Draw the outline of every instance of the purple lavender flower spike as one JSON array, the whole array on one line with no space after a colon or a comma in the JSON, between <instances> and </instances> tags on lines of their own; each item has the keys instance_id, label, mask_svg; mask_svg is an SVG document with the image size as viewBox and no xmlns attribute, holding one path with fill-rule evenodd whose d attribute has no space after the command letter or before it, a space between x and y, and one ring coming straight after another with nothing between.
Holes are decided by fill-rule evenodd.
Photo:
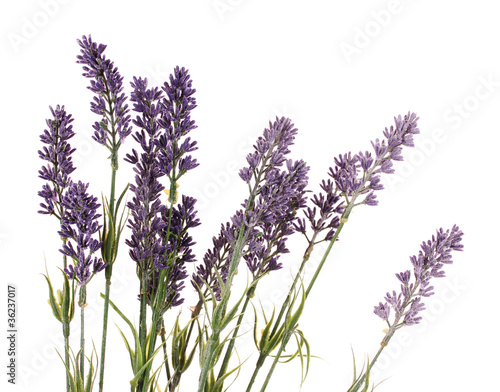
<instances>
[{"instance_id":1,"label":"purple lavender flower spike","mask_svg":"<svg viewBox=\"0 0 500 392\"><path fill-rule=\"evenodd\" d=\"M162 109L160 104L163 94L158 88L148 89L148 79L134 78L132 83L133 91L131 95L131 100L134 104L134 111L142 114L134 119L133 123L141 129L132 136L140 146L143 152L139 153L134 149L124 160L135 165L135 184L130 184L130 189L134 194L132 201L128 202L131 217L128 222L128 226L132 229L131 239L125 241L130 248L129 255L137 263L140 270L145 273L155 265L159 263L164 250L161 239L157 235L165 226L160 215L165 209L160 200L161 193L164 188L158 180L163 174L158 166L157 156L156 141L159 136L160 130L158 119Z\"/></svg>"},{"instance_id":2,"label":"purple lavender flower spike","mask_svg":"<svg viewBox=\"0 0 500 392\"><path fill-rule=\"evenodd\" d=\"M50 108L53 118L45 120L48 127L39 138L45 145L38 153L40 158L48 163L39 170L39 177L49 182L42 186L42 190L37 194L44 199L45 203L40 204L43 210L37 211L42 214L53 214L60 219L64 214L61 204L62 196L65 190L71 183L70 175L75 169L73 165L71 154L75 151L68 142L75 134L71 124L73 120L72 116L66 112L64 106L57 105L55 109Z\"/></svg>"},{"instance_id":3,"label":"purple lavender flower spike","mask_svg":"<svg viewBox=\"0 0 500 392\"><path fill-rule=\"evenodd\" d=\"M176 67L173 74L170 75L169 81L165 82L162 88L165 94L165 98L161 101L162 109L161 118L158 122L165 132L161 135L157 141L157 145L160 149L160 153L158 158L161 169L174 185L177 180L188 171L198 166L198 162L189 155L184 155L198 149L196 146L197 142L188 137L181 143L181 138L185 137L190 131L196 128L195 121L191 119L191 112L196 106L196 99L193 94L197 91L192 87L192 81L188 70L183 67ZM171 189L172 198L175 198L175 190Z\"/></svg>"},{"instance_id":4,"label":"purple lavender flower spike","mask_svg":"<svg viewBox=\"0 0 500 392\"><path fill-rule=\"evenodd\" d=\"M455 225L449 230L445 231L441 229L437 230L436 235L426 242L422 243L418 255L409 257L413 268L414 282L411 282L412 271L408 270L395 275L401 284L399 294L395 291L386 294L384 302L374 307L374 313L387 322L390 328L381 344L386 345L396 330L406 325L416 325L423 319L418 314L426 308L421 298L432 296L434 287L430 285L431 279L445 276L442 266L452 263L451 251L460 251L464 248L461 242L463 234L459 227ZM394 318L391 324L389 320L390 309L394 310Z\"/></svg>"},{"instance_id":5,"label":"purple lavender flower spike","mask_svg":"<svg viewBox=\"0 0 500 392\"><path fill-rule=\"evenodd\" d=\"M371 142L374 152L360 152L354 155L350 152L334 158L335 165L329 169L328 175L332 178L321 184L322 191L314 195L311 200L315 207L307 208L305 215L316 238L323 231L327 231L324 240L331 240L334 236L335 232L339 225L341 215L347 216L355 205L363 204L375 207L378 203L376 192L384 188L380 181L380 173L390 174L394 172L392 160L403 160L401 154L402 146L413 146L413 135L418 134L417 122L418 118L414 113L409 113L403 117L399 116L395 119L395 125L385 129L384 133L385 139L381 141L377 139ZM305 234L305 222L296 228Z\"/></svg>"},{"instance_id":6,"label":"purple lavender flower spike","mask_svg":"<svg viewBox=\"0 0 500 392\"><path fill-rule=\"evenodd\" d=\"M167 207L162 214L162 218L164 222L168 222L170 217L170 228L166 225L160 235L163 240L163 245L168 259L164 260L162 265L155 266L157 269L166 269L166 280L167 284L165 302L163 305L164 312L171 307L181 305L185 300L179 296L184 286L184 281L188 276L186 268L186 263L196 262L192 249L195 244L191 235L189 234L191 229L200 225L200 221L196 216L197 212L195 209L196 199L183 195L180 203L172 207L172 214L170 215L170 208ZM157 283L151 280L150 284L152 296L154 294Z\"/></svg>"},{"instance_id":7,"label":"purple lavender flower spike","mask_svg":"<svg viewBox=\"0 0 500 392\"><path fill-rule=\"evenodd\" d=\"M88 185L78 182L70 185L63 196L61 203L65 210L65 213L61 220L61 230L58 232L61 237L70 240L62 245L61 253L73 259L77 266L71 265L65 270L69 278L78 280L79 285L84 285L91 279L93 275L103 270L106 266L101 259L92 255L98 251L102 246L102 242L93 237L102 226L98 223L98 219L101 215L97 213L97 209L101 206L97 202L98 199L87 193ZM73 241L77 248L73 245Z\"/></svg>"},{"instance_id":8,"label":"purple lavender flower spike","mask_svg":"<svg viewBox=\"0 0 500 392\"><path fill-rule=\"evenodd\" d=\"M182 93L164 88L174 101L171 114L166 107L168 102L162 90L156 87L149 89L147 79L134 78L132 83L133 91L130 99L134 104L133 110L140 114L132 122L141 129L132 136L141 147L142 152L133 151L125 160L135 165L135 183L129 186L134 195L132 201L128 203L131 215L129 226L132 230L132 237L125 242L130 246L130 257L137 262L139 274L150 275L148 302L155 296L160 277L160 271L164 271L166 282L166 293L163 311L183 303L180 293L184 286L184 280L187 276L185 263L194 261L195 257L192 251L193 241L187 230L200 225L194 207L196 202L194 198L183 196L181 202L170 207L163 205L159 199L164 188L159 179L169 172L161 164L161 154L168 154L164 150L175 151L175 157L171 162L171 167L192 169L193 161L190 157L179 158L182 153L193 151L195 143L187 137L177 150L179 137L186 134L193 126L194 122L185 116L185 112L178 113L177 99ZM179 123L172 121L167 129L165 128L166 120L170 115L184 118ZM171 83L176 87L180 82L171 76ZM169 131L178 135L173 140L169 139ZM183 83L191 85L185 75L182 79ZM187 95L192 95L193 90L189 90ZM180 129L189 123L186 129Z\"/></svg>"},{"instance_id":9,"label":"purple lavender flower spike","mask_svg":"<svg viewBox=\"0 0 500 392\"><path fill-rule=\"evenodd\" d=\"M207 251L203 260L203 264L198 266L192 280L193 287L200 289L205 285L215 293L216 298L220 300L219 276L225 283L233 254L237 233L241 227L245 227L244 258L248 267L256 280L264 274L281 268L280 255L288 252L286 245L287 238L300 226L300 220L296 217L297 211L305 207L305 196L309 169L303 161L287 160L285 156L289 153L289 148L293 143L297 130L288 118L277 119L274 123L270 123L254 146L255 151L247 156L248 167L241 169L240 177L251 186L252 192L249 199L242 204L246 208L237 212L228 223L222 225L219 236L213 238L214 248Z\"/></svg>"},{"instance_id":10,"label":"purple lavender flower spike","mask_svg":"<svg viewBox=\"0 0 500 392\"><path fill-rule=\"evenodd\" d=\"M103 54L107 45L98 44L92 40L90 34L77 41L81 49L81 55L77 55L77 63L82 64L85 77L91 79L89 88L95 95L91 104L91 111L101 116L101 120L93 124L94 132L93 139L102 145L106 146L114 153L124 141L127 136L131 134L129 109L126 103L126 96L123 92L123 79L118 70L110 60ZM112 162L113 166L118 163Z\"/></svg>"}]
</instances>

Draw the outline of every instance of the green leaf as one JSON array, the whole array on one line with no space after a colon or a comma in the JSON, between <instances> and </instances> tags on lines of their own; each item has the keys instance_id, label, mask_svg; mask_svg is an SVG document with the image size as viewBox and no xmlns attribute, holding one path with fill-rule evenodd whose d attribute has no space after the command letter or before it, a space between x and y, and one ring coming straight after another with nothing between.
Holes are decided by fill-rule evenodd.
<instances>
[{"instance_id":1,"label":"green leaf","mask_svg":"<svg viewBox=\"0 0 500 392\"><path fill-rule=\"evenodd\" d=\"M294 314L289 319L287 323L287 329L288 331L292 331L296 326L305 306L306 296L303 284L301 284L302 294L302 298L298 308ZM291 310L294 304L295 301L295 297L294 299L290 305L290 310Z\"/></svg>"},{"instance_id":2,"label":"green leaf","mask_svg":"<svg viewBox=\"0 0 500 392\"><path fill-rule=\"evenodd\" d=\"M63 322L62 316L61 314L61 310L58 304L54 295L54 291L50 280L47 272L47 275L43 275L45 278L49 287L49 303L52 309L54 316L58 321Z\"/></svg>"},{"instance_id":3,"label":"green leaf","mask_svg":"<svg viewBox=\"0 0 500 392\"><path fill-rule=\"evenodd\" d=\"M231 321L235 318L239 316L237 313L239 309L241 303L244 298L245 298L247 289L245 290L242 295L237 302L225 316L222 320L221 325L221 330L224 330Z\"/></svg>"},{"instance_id":4,"label":"green leaf","mask_svg":"<svg viewBox=\"0 0 500 392\"><path fill-rule=\"evenodd\" d=\"M146 369L148 369L154 358L162 347L163 343L159 345L159 346L153 353L152 355L144 365L136 372L135 376L130 382L132 389L132 390L136 388L139 380Z\"/></svg>"},{"instance_id":5,"label":"green leaf","mask_svg":"<svg viewBox=\"0 0 500 392\"><path fill-rule=\"evenodd\" d=\"M135 349L134 364L133 366L134 372L142 367L143 363L143 359L142 350L137 330L135 328L128 318L125 316L111 300L108 301L110 305L122 318L126 322L130 328L132 332L134 339L135 345ZM105 299L105 297L101 292L100 296Z\"/></svg>"},{"instance_id":6,"label":"green leaf","mask_svg":"<svg viewBox=\"0 0 500 392\"><path fill-rule=\"evenodd\" d=\"M70 391L73 392L78 392L76 383L74 379L73 375L71 371L66 364L64 360L57 349L56 350L56 351L61 360L62 361L67 373L69 381ZM75 369L74 360L72 356L70 357L73 368L73 372Z\"/></svg>"},{"instance_id":7,"label":"green leaf","mask_svg":"<svg viewBox=\"0 0 500 392\"><path fill-rule=\"evenodd\" d=\"M122 330L115 324L117 327L124 341L126 348L129 353L130 361L131 361L131 365L134 375L136 370L135 365L136 367L135 360L135 353L131 348L127 338L125 336Z\"/></svg>"},{"instance_id":8,"label":"green leaf","mask_svg":"<svg viewBox=\"0 0 500 392\"><path fill-rule=\"evenodd\" d=\"M72 292L70 291L70 287L68 278L66 273L62 270L60 271L62 272L64 279L63 291L62 300L62 308L61 306L62 314L62 318L63 322L68 323L69 321L70 307Z\"/></svg>"}]
</instances>

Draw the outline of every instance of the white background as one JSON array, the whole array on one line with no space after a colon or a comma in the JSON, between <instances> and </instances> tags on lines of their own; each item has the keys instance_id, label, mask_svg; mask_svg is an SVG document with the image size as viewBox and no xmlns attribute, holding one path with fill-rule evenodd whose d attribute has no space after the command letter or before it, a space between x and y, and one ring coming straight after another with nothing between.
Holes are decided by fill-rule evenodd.
<instances>
[{"instance_id":1,"label":"white background","mask_svg":"<svg viewBox=\"0 0 500 392\"><path fill-rule=\"evenodd\" d=\"M373 372L380 391L466 391L492 389L498 367L498 278L500 270L497 249L499 208L497 188L500 92L500 26L494 1L292 1L238 0L110 2L65 0L1 2L2 127L0 248L2 264L2 336L7 334L5 320L7 282L18 286L18 385L10 386L6 381L7 345L1 345L1 389L21 391L63 391L64 369L53 348L55 343L61 353L60 326L51 315L43 273L45 260L52 280L59 281L60 258L56 219L36 214L40 200L37 194L43 182L37 178L39 140L51 105L64 104L74 118L77 171L72 176L90 183L93 194L109 193L109 162L105 151L88 137L96 117L88 108L92 96L74 58L80 52L75 40L86 33L108 46L106 52L125 78L127 93L132 76L143 76L160 85L177 64L190 69L199 106L192 114L199 127L192 134L201 148L194 154L202 165L183 179L180 192L197 196L203 225L193 232L199 259L222 223L231 215L245 196L245 186L236 174L256 137L274 116L289 115L300 131L292 152L311 166L311 189L315 189L338 153L370 149L370 140L381 137L383 129L393 123L393 116L415 110L420 118L416 149L405 151L406 162L396 166L397 174L385 179L386 190L379 192L380 206L355 209L310 297L300 325L319 359L314 359L302 391L347 391L352 373L351 346L360 364L377 350L384 325L372 312L386 291L398 288L394 273L410 268L408 258L440 227L449 228L456 222L464 231L465 252L455 255L455 263L447 269L447 277L436 283L436 295L428 301L423 325L401 330ZM123 243L116 267L112 298L137 323L138 306L135 268ZM107 391L127 391L131 373L128 357L113 321L109 325L106 383ZM305 244L298 235L293 241L293 252L282 260L285 268L261 285L258 295L268 310L273 299L278 304ZM93 339L100 348L101 301L96 297L103 288L103 275L90 283L87 353ZM268 391L299 391L300 367L298 362L279 366ZM196 360L183 381L181 392L194 391L199 368ZM254 354L245 364L246 370L231 390L243 391L256 359ZM118 174L119 188L132 179L130 165L123 162ZM251 332L240 339L241 360L252 352ZM182 308L184 318L193 302L190 296ZM72 337L77 348L78 323L75 319ZM121 154L133 147L129 137ZM110 319L126 328L113 312Z\"/></svg>"}]
</instances>

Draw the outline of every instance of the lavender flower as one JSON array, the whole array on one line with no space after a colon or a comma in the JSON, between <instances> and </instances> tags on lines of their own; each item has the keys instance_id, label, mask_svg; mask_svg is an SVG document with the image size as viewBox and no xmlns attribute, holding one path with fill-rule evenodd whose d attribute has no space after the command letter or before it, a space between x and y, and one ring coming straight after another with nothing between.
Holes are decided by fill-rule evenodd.
<instances>
[{"instance_id":1,"label":"lavender flower","mask_svg":"<svg viewBox=\"0 0 500 392\"><path fill-rule=\"evenodd\" d=\"M385 129L384 134L385 139L381 141L377 139L371 143L375 154L367 151L352 155L351 151L334 159L335 166L330 168L328 174L331 178L321 184L321 192L313 196L311 200L314 206L307 209L305 214L315 237L322 231L328 230L323 240L332 239L340 223L340 216L348 217L352 208L360 204L375 206L378 202L375 192L384 188L380 181L380 174L385 173L389 174L394 173L393 162L403 160L401 154L403 146L413 147L413 135L418 134L417 121L418 119L414 113L409 113L402 118L401 116L395 117L395 125ZM305 234L306 230L305 219L296 224L296 229ZM361 195L364 200L356 201Z\"/></svg>"},{"instance_id":2,"label":"lavender flower","mask_svg":"<svg viewBox=\"0 0 500 392\"><path fill-rule=\"evenodd\" d=\"M428 297L434 294L434 287L430 285L430 279L444 277L445 273L442 269L444 265L452 263L451 251L460 251L464 248L461 242L463 234L455 224L451 230L444 231L440 228L432 239L422 243L418 255L409 257L413 267L414 282L411 282L412 271L408 270L395 275L401 283L399 294L395 291L386 294L384 303L380 302L374 309L374 313L387 322L389 329L381 345L386 345L396 330L404 326L418 324L422 318L418 315L425 307L421 297ZM393 323L389 321L392 308L395 313Z\"/></svg>"},{"instance_id":3,"label":"lavender flower","mask_svg":"<svg viewBox=\"0 0 500 392\"><path fill-rule=\"evenodd\" d=\"M61 204L65 208L65 213L61 221L61 229L58 233L63 238L71 240L63 244L61 252L74 260L77 266L70 265L65 271L70 279L76 279L80 285L84 285L91 279L93 275L103 270L106 266L102 259L91 256L101 248L103 243L93 237L99 230L102 226L98 224L98 219L101 215L97 213L97 209L101 206L97 202L97 198L87 194L88 184L79 183L72 183L63 197ZM76 245L76 250L74 246L73 241Z\"/></svg>"},{"instance_id":4,"label":"lavender flower","mask_svg":"<svg viewBox=\"0 0 500 392\"><path fill-rule=\"evenodd\" d=\"M256 279L268 272L280 269L282 264L278 261L281 254L289 253L286 243L289 236L295 232L295 225L297 212L306 205L305 195L308 178L307 174L309 169L303 161L293 161L287 160L287 171L271 170L266 177L266 182L257 198L253 212L258 211L258 205L263 210L261 221L254 229L250 237L248 246L249 250L244 257L250 270Z\"/></svg>"},{"instance_id":5,"label":"lavender flower","mask_svg":"<svg viewBox=\"0 0 500 392\"><path fill-rule=\"evenodd\" d=\"M127 136L131 133L129 109L126 103L126 97L123 91L123 78L120 74L114 63L105 57L104 53L106 45L98 44L92 40L90 34L77 41L81 49L81 55L77 56L77 63L83 64L84 76L91 79L89 88L95 95L91 104L91 111L101 116L101 120L93 125L94 131L93 139L102 145L105 145L112 153L116 154L116 152ZM112 161L112 165L116 168L117 162ZM116 159L112 154L112 160Z\"/></svg>"},{"instance_id":6,"label":"lavender flower","mask_svg":"<svg viewBox=\"0 0 500 392\"><path fill-rule=\"evenodd\" d=\"M196 216L197 211L194 208L197 199L182 195L182 202L170 208L167 207L162 214L163 221L167 223L160 234L162 239L166 257L161 269L166 271L166 290L162 313L172 307L180 305L185 301L180 297L180 293L184 287L184 281L188 276L186 269L186 263L195 262L195 256L192 251L192 248L195 244L189 230L200 225L200 221ZM151 293L151 297L154 296L158 282L159 273L155 272L155 279L150 282Z\"/></svg>"},{"instance_id":7,"label":"lavender flower","mask_svg":"<svg viewBox=\"0 0 500 392\"><path fill-rule=\"evenodd\" d=\"M160 132L158 121L162 108L159 102L163 96L162 92L157 88L148 89L147 79L135 78L132 83L133 91L131 99L134 104L134 110L142 115L137 116L133 123L141 129L133 135L134 140L139 144L143 151L140 155L135 149L131 154L127 154L124 160L135 165L135 184L130 184L130 189L134 194L133 200L127 203L131 216L128 226L132 229L132 235L130 240L126 240L126 244L130 246L130 256L138 265L139 270L145 273L151 269L162 265L162 257L164 250L161 239L156 235L165 227L165 223L161 218L161 214L165 209L160 200L161 193L164 188L158 180L163 175L158 164L156 142Z\"/></svg>"},{"instance_id":8,"label":"lavender flower","mask_svg":"<svg viewBox=\"0 0 500 392\"><path fill-rule=\"evenodd\" d=\"M40 158L48 162L48 164L39 170L39 177L49 182L42 186L42 190L37 194L44 199L45 203L41 203L42 210L37 211L42 214L53 214L60 219L64 216L64 211L61 205L62 196L65 190L71 183L70 175L74 170L71 154L76 150L70 147L68 140L75 136L71 123L73 120L71 114L66 113L64 106L57 105L55 109L50 108L53 118L45 120L48 127L39 138L46 145L38 153Z\"/></svg>"},{"instance_id":9,"label":"lavender flower","mask_svg":"<svg viewBox=\"0 0 500 392\"><path fill-rule=\"evenodd\" d=\"M192 88L192 81L188 70L177 66L174 70L174 73L170 75L169 82L165 82L162 88L165 93L165 98L161 101L162 108L161 117L159 123L165 132L159 137L156 143L159 150L159 154L158 159L162 172L169 178L171 186L169 190L169 201L176 202L176 193L177 181L188 171L198 166L196 159L193 159L191 155L184 155L193 151L197 150L196 141L192 141L190 137L185 138L181 143L181 138L185 137L190 131L196 128L195 121L191 119L191 111L197 106L194 94L196 90Z\"/></svg>"},{"instance_id":10,"label":"lavender flower","mask_svg":"<svg viewBox=\"0 0 500 392\"><path fill-rule=\"evenodd\" d=\"M189 234L188 230L199 225L194 207L196 200L183 195L181 202L170 207L163 206L159 198L164 187L159 180L164 174L169 175L171 183L186 172L182 170L186 158L181 158L184 152L193 151L195 143L186 139L190 147L185 147L186 140L179 149L177 144L179 138L195 127L187 112L194 107L189 76L183 67L182 73L177 66L175 73L181 78L170 77L172 88L167 82L163 88L170 96L166 99L159 88L148 88L147 79L135 78L132 84L133 90L131 99L134 103L134 111L142 114L132 122L141 129L132 136L140 145L143 151L140 155L134 150L125 160L135 165L136 183L129 187L135 195L128 204L132 217L129 221L129 226L132 230L132 238L125 242L131 247L130 254L133 260L137 262L140 273L151 277L149 281L148 299L150 303L156 292L162 270L166 285L166 290L162 312L173 306L181 304L180 292L184 286L183 280L187 277L185 262L193 262L192 246L194 242ZM167 157L171 157L170 163L166 164ZM178 168L178 175L173 174ZM170 202L174 202L171 195ZM175 152L173 156L168 154Z\"/></svg>"},{"instance_id":11,"label":"lavender flower","mask_svg":"<svg viewBox=\"0 0 500 392\"><path fill-rule=\"evenodd\" d=\"M267 272L281 268L278 260L281 254L287 253L286 243L287 237L295 231L294 226L297 211L305 206L305 189L308 179L307 174L309 169L303 161L292 161L285 158L297 132L290 120L286 118L277 118L257 141L254 147L255 151L247 156L249 166L240 170L240 177L250 186L250 196L243 204L246 210L240 210L231 218L231 222L222 225L219 236L213 238L214 247L205 254L202 265L198 266L192 280L193 285L198 289L205 285L215 293L216 298L220 300L220 287L219 276L225 283L233 256L236 240L241 229L245 230L243 256L255 280ZM286 170L281 170L282 165L286 165Z\"/></svg>"}]
</instances>

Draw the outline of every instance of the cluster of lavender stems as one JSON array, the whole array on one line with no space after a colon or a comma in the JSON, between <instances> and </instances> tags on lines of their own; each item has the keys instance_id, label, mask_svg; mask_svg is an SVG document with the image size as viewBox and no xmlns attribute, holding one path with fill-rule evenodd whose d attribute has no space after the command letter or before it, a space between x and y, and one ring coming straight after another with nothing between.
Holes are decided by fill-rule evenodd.
<instances>
[{"instance_id":1,"label":"cluster of lavender stems","mask_svg":"<svg viewBox=\"0 0 500 392\"><path fill-rule=\"evenodd\" d=\"M135 197L128 204L131 216L129 220L132 236L126 242L130 249L129 254L136 263L140 282L140 306L139 343L145 348L147 328L146 314L148 303L152 309L152 326L158 334L164 335L163 315L168 309L183 303L180 293L184 287L184 281L187 277L186 263L196 261L191 249L195 243L188 231L200 224L196 214L194 198L183 195L181 200L176 206L178 195L178 181L185 174L199 165L189 154L197 149L196 142L185 136L196 127L190 113L197 106L191 80L187 69L177 67L162 88L148 88L148 79L134 78L132 85L133 91L131 99L134 104L134 111L140 114L132 121L140 130L133 135L134 140L140 145L142 152L133 151L126 157L126 161L134 165L135 181L130 187ZM167 177L169 182L167 193L169 206L162 205L160 197L165 189L160 182L161 177ZM137 391L147 388L148 368L138 382ZM143 353L149 359L153 354L156 332L149 344L149 352ZM167 373L171 372L166 361Z\"/></svg>"},{"instance_id":2,"label":"cluster of lavender stems","mask_svg":"<svg viewBox=\"0 0 500 392\"><path fill-rule=\"evenodd\" d=\"M90 83L89 88L94 95L89 109L100 117L94 124L93 140L109 150L111 163L111 192L101 203L88 192L89 184L71 180L74 169L71 154L75 151L68 142L74 135L71 115L62 107L50 108L52 116L40 138L44 146L38 154L46 163L39 172L39 177L46 181L39 194L43 199L39 213L56 216L60 225L58 233L62 240L64 287L61 300L57 303L48 277L50 303L55 316L62 324L65 341L66 391L72 390L69 338L76 286L81 317L80 349L75 377L85 377L85 342L84 327L87 285L95 274L105 270L104 312L100 364L99 391L103 391L108 313L109 304L130 324L136 337L135 352L127 344L134 373L131 390L146 392L154 388L153 360L163 346L163 362L168 380L164 391L177 391L182 375L192 361L195 348L199 346L200 368L198 392L223 392L225 379L236 369L228 370L241 323L262 278L283 267L281 257L289 252L288 243L291 235L298 233L306 238L306 245L298 271L277 316L271 318L257 347L259 355L246 391L251 391L268 356L275 357L259 391L264 392L292 336L303 336L297 327L303 307L329 255L353 209L359 205L377 206L377 191L382 190L381 175L394 173L393 162L403 160L403 147L413 147L413 136L418 134L417 117L414 113L396 117L393 125L383 131L383 138L372 141L372 151L351 152L335 157L316 194L308 196L308 167L305 161L288 158L298 130L289 118L276 118L257 140L239 175L248 188L248 195L231 219L225 223L191 276L191 283L199 297L188 324L183 330L176 321L172 343L172 355L167 354L164 317L166 312L182 304L188 264L196 262L192 229L200 225L197 215L195 199L179 192L179 180L199 164L190 154L197 149L197 142L191 139L190 132L198 127L190 115L197 106L189 70L177 66L162 87L151 87L145 78L133 77L131 99L136 117L131 118L121 74L104 53L106 46L93 41L89 35L78 41L82 53L76 57ZM410 258L413 269L395 275L400 283L400 292L392 291L374 308L374 313L387 323L388 329L378 352L348 392L355 392L368 385L369 373L380 354L399 328L420 323L420 311L425 309L422 299L433 294L432 278L444 277L443 266L452 263L451 251L462 250L462 233L457 225L447 231L440 229L432 239L422 244L419 254ZM139 324L138 332L109 299L113 265L116 260L121 233L127 222L132 234L125 241L129 248L129 256L136 264L139 281ZM116 199L115 188L120 148L129 134L138 145L124 159L133 166L135 178ZM236 304L229 306L235 276L243 261L251 279ZM305 283L303 273L314 248L323 241L328 245L311 279ZM203 307L210 323L199 327L198 339L191 353L187 353L190 338ZM129 188L133 197L126 203L129 213L126 223L118 208ZM221 334L236 318L236 325L221 343ZM90 362L88 380L92 379L93 366ZM221 364L216 377L215 367L219 359ZM165 192L168 200L166 204L161 200ZM161 345L156 344L157 336L161 337ZM152 313L148 324L148 309ZM92 383L84 387L92 390Z\"/></svg>"},{"instance_id":3,"label":"cluster of lavender stems","mask_svg":"<svg viewBox=\"0 0 500 392\"><path fill-rule=\"evenodd\" d=\"M348 153L334 159L335 166L330 168L328 174L331 179L323 180L320 186L321 192L313 196L311 201L315 207L305 209L305 213L312 235L307 235L306 219L299 220L296 224L296 230L304 234L308 242L299 270L283 304L269 336L273 337L280 329L281 318L289 319L292 312L292 301L297 285L301 280L302 272L308 260L315 245L323 241L330 242L311 280L305 289L305 299L309 295L333 246L354 207L361 205L374 206L378 204L376 192L384 188L379 180L382 173L390 174L394 172L392 161L399 161L403 159L401 154L403 146L413 147L413 135L418 134L417 122L418 118L412 112L406 115L395 118L395 124L383 132L384 138L381 142L378 138L371 143L375 154L367 151L356 154ZM261 389L262 392L266 389L281 356L292 334L298 323L297 319L292 325L288 325L280 346ZM255 369L246 391L250 391L262 366L270 352L262 351L257 360Z\"/></svg>"},{"instance_id":4,"label":"cluster of lavender stems","mask_svg":"<svg viewBox=\"0 0 500 392\"><path fill-rule=\"evenodd\" d=\"M102 247L102 242L95 238L101 227L98 221L100 214L96 213L100 206L97 202L97 198L87 192L89 185L81 182L73 182L70 176L75 170L71 156L75 151L68 142L75 134L70 124L73 120L72 116L66 112L64 106L56 106L56 109L50 108L53 117L46 121L48 127L39 138L45 146L39 152L39 157L48 163L39 170L39 177L48 182L42 186L42 190L38 193L43 199L39 213L49 215L54 215L59 220L60 226L58 233L63 242L60 251L63 255L63 268L68 278L78 282L79 290L79 298L78 303L81 310L80 346L79 367L80 374L84 374L84 349L85 345L84 330L84 309L86 305L86 286L95 274L103 270L106 265L101 258L93 255ZM66 285L59 306L54 313L60 315L65 343L65 365L70 368L69 349L70 322L72 318L68 303L74 303L74 294ZM67 373L66 378L66 390L70 390L70 379ZM52 286L47 276L50 293ZM72 262L68 264L68 257Z\"/></svg>"}]
</instances>

